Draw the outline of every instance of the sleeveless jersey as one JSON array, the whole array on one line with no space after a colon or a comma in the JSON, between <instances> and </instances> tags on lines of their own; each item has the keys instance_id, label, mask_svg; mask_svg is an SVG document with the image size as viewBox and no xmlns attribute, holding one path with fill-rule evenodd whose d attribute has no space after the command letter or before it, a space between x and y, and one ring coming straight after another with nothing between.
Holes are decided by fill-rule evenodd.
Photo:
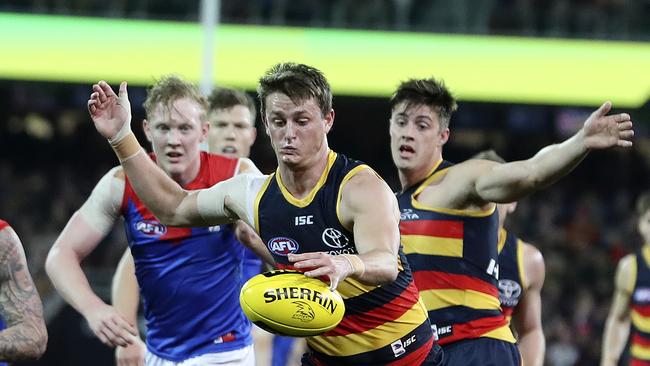
<instances>
[{"instance_id":1,"label":"sleeveless jersey","mask_svg":"<svg viewBox=\"0 0 650 366\"><path fill-rule=\"evenodd\" d=\"M0 230L2 230L11 226L5 221L0 219ZM1 316L0 319L0 331L6 328L6 326ZM7 366L7 363L1 362L0 361L0 366Z\"/></svg>"},{"instance_id":2,"label":"sleeveless jersey","mask_svg":"<svg viewBox=\"0 0 650 366\"><path fill-rule=\"evenodd\" d=\"M485 212L472 212L440 208L425 207L414 199L430 182L444 174L452 164L446 161L441 161L426 179L397 195L401 214L400 231L405 252L421 296L427 308L434 333L441 345L447 344L464 339L488 337L515 343L514 338L501 311L497 283L499 268L497 261L498 215L495 209Z\"/></svg>"},{"instance_id":3,"label":"sleeveless jersey","mask_svg":"<svg viewBox=\"0 0 650 366\"><path fill-rule=\"evenodd\" d=\"M523 260L523 243L516 237L502 228L499 232L498 254L499 274L498 284L499 294L499 298L502 310L509 324L514 310L523 296L526 288Z\"/></svg>"},{"instance_id":4,"label":"sleeveless jersey","mask_svg":"<svg viewBox=\"0 0 650 366\"><path fill-rule=\"evenodd\" d=\"M343 319L337 327L321 335L308 338L307 342L312 352L310 357L314 364L343 366L350 365L376 366L381 365L419 365L426 358L433 344L432 334L425 310L419 298L409 267L400 248L399 255L399 274L394 282L381 286L366 285L349 277L340 283L337 289L344 300L346 309ZM330 151L327 166L316 186L306 198L295 199L285 187L278 172L269 176L257 196L254 216L256 229L272 254L279 268L293 268L287 257L288 253L326 252L333 255L357 253L354 235L340 223L339 207L343 185L355 174L363 169L370 169L366 165Z\"/></svg>"},{"instance_id":5,"label":"sleeveless jersey","mask_svg":"<svg viewBox=\"0 0 650 366\"><path fill-rule=\"evenodd\" d=\"M161 224L139 199L127 178L122 206L127 238L135 263L136 273L142 297L147 329L147 346L150 351L159 357L172 361L179 361L203 354L223 352L238 349L251 344L250 323L241 310L239 303L239 295L242 279L243 246L235 239L233 225L226 225L202 228L185 228L167 227ZM197 177L183 188L190 189L206 188L233 176L238 160L201 152L201 166Z\"/></svg>"},{"instance_id":6,"label":"sleeveless jersey","mask_svg":"<svg viewBox=\"0 0 650 366\"><path fill-rule=\"evenodd\" d=\"M650 365L650 267L650 247L646 244L636 254L636 276L630 302L631 312L630 311L631 322L630 347L631 361L630 365L635 366L646 366Z\"/></svg>"}]
</instances>

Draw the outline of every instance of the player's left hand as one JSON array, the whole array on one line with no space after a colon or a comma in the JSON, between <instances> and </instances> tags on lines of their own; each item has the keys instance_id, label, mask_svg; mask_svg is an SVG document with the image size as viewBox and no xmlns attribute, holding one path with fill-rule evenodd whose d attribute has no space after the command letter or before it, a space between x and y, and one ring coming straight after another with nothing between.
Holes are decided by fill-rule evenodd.
<instances>
[{"instance_id":1,"label":"player's left hand","mask_svg":"<svg viewBox=\"0 0 650 366\"><path fill-rule=\"evenodd\" d=\"M315 277L328 276L330 283L330 289L335 290L340 282L349 276L353 271L349 261L340 256L333 256L325 252L309 252L311 253L293 254L288 254L289 261L293 263L294 267L299 270L305 270L304 275L311 277Z\"/></svg>"},{"instance_id":2,"label":"player's left hand","mask_svg":"<svg viewBox=\"0 0 650 366\"><path fill-rule=\"evenodd\" d=\"M616 146L625 147L632 147L632 138L634 135L633 126L630 115L626 113L607 115L611 110L612 104L608 101L591 114L585 122L583 127L585 146L590 149L602 149Z\"/></svg>"},{"instance_id":3,"label":"player's left hand","mask_svg":"<svg viewBox=\"0 0 650 366\"><path fill-rule=\"evenodd\" d=\"M112 142L116 142L125 136L130 132L131 114L131 107L128 97L126 81L121 83L119 89L119 94L115 94L110 85L103 80L92 86L93 91L87 103L88 110L98 132L107 139Z\"/></svg>"}]
</instances>

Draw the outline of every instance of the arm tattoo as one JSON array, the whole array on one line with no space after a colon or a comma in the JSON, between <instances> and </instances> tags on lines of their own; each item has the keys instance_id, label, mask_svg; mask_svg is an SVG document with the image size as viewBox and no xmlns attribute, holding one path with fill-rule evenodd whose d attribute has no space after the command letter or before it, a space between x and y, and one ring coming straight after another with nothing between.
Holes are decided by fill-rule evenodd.
<instances>
[{"instance_id":1,"label":"arm tattoo","mask_svg":"<svg viewBox=\"0 0 650 366\"><path fill-rule=\"evenodd\" d=\"M7 328L0 332L0 360L11 361L41 357L44 351L47 341L47 333L43 319L42 303L28 270L22 246L16 234L9 228L0 231L0 314L5 322Z\"/></svg>"}]
</instances>

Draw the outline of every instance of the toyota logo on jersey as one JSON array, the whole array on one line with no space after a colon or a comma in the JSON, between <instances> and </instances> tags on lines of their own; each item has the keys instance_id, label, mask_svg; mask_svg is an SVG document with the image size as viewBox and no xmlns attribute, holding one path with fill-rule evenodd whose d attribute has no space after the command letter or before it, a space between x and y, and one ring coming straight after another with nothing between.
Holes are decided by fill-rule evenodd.
<instances>
[{"instance_id":1,"label":"toyota logo on jersey","mask_svg":"<svg viewBox=\"0 0 650 366\"><path fill-rule=\"evenodd\" d=\"M275 254L283 256L287 256L289 254L297 252L299 247L298 243L294 240L290 238L284 237L276 237L268 241L267 246L270 251Z\"/></svg>"},{"instance_id":2,"label":"toyota logo on jersey","mask_svg":"<svg viewBox=\"0 0 650 366\"><path fill-rule=\"evenodd\" d=\"M333 228L326 228L322 234L322 239L324 243L330 247L334 248L339 249L346 247L349 243L349 239L342 233L338 230Z\"/></svg>"}]
</instances>

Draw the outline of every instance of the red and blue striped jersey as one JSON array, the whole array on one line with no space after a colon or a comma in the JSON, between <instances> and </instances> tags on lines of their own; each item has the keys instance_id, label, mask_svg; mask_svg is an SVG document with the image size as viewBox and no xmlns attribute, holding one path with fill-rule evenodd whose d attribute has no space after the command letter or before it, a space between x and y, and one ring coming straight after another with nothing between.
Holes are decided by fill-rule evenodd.
<instances>
[{"instance_id":1,"label":"red and blue striped jersey","mask_svg":"<svg viewBox=\"0 0 650 366\"><path fill-rule=\"evenodd\" d=\"M142 297L147 330L147 346L151 352L164 359L177 362L203 354L222 352L239 349L252 343L250 332L251 325L239 306L239 292L243 281L242 267L244 247L235 239L233 225L225 225L201 228L194 227L190 228L168 227L160 223L136 195L127 177L122 206L127 238L135 263L136 273ZM207 188L234 175L239 160L202 152L200 170L196 178L186 185L184 189L196 189Z\"/></svg>"}]
</instances>

